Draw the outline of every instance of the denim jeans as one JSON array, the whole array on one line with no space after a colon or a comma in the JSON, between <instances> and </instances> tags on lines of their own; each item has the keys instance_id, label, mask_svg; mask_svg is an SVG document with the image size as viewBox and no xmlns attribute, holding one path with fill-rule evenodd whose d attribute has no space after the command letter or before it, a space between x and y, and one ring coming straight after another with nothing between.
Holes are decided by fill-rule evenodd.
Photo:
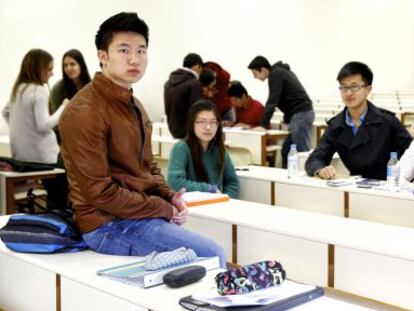
<instances>
[{"instance_id":1,"label":"denim jeans","mask_svg":"<svg viewBox=\"0 0 414 311\"><path fill-rule=\"evenodd\" d=\"M281 152L282 156L282 167L287 169L287 156L290 150L290 144L297 144L297 152L309 151L310 147L310 142L313 122L315 118L315 114L313 109L306 111L302 112L298 112L293 115L289 123L289 135L285 140L283 144Z\"/></svg>"},{"instance_id":2,"label":"denim jeans","mask_svg":"<svg viewBox=\"0 0 414 311\"><path fill-rule=\"evenodd\" d=\"M226 268L226 260L224 250L217 244L213 241L188 230L175 224L172 224L161 218L149 218L134 220L128 219L112 221L90 232L83 234L83 238L87 245L93 250L99 253L130 256L144 256L149 254L154 251L160 252L173 250L180 247L187 247L193 249L199 257L219 256L221 268Z\"/></svg>"}]
</instances>

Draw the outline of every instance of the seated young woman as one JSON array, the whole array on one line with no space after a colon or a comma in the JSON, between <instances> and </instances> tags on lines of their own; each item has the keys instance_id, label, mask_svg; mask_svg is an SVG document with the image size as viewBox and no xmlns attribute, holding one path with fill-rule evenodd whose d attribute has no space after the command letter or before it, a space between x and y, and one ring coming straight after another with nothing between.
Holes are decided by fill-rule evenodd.
<instances>
[{"instance_id":1,"label":"seated young woman","mask_svg":"<svg viewBox=\"0 0 414 311\"><path fill-rule=\"evenodd\" d=\"M203 99L197 101L190 109L188 116L187 129L187 137L175 144L171 152L168 170L168 183L174 190L178 191L184 187L187 191L220 192L227 194L232 198L238 198L239 192L239 182L231 159L224 146L223 134L220 117L214 104L208 100Z\"/></svg>"}]
</instances>

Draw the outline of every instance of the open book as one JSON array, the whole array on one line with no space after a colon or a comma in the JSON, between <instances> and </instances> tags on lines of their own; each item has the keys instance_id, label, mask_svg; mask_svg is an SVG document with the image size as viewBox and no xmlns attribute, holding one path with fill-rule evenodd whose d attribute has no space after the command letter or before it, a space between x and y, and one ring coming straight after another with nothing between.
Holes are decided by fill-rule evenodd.
<instances>
[{"instance_id":1,"label":"open book","mask_svg":"<svg viewBox=\"0 0 414 311\"><path fill-rule=\"evenodd\" d=\"M202 205L215 203L229 201L229 197L227 194L219 193L212 193L206 192L195 191L191 192L186 192L183 194L183 198L185 201L188 207Z\"/></svg>"},{"instance_id":2,"label":"open book","mask_svg":"<svg viewBox=\"0 0 414 311\"><path fill-rule=\"evenodd\" d=\"M214 269L219 268L219 257L215 256L216 257L198 257L196 260L179 265L159 270L145 270L145 257L131 263L109 267L104 269L98 270L96 274L103 276L108 277L114 280L129 284L138 286L142 288L145 288L157 285L162 283L163 276L170 271L183 267L196 265L205 267L207 271Z\"/></svg>"}]
</instances>

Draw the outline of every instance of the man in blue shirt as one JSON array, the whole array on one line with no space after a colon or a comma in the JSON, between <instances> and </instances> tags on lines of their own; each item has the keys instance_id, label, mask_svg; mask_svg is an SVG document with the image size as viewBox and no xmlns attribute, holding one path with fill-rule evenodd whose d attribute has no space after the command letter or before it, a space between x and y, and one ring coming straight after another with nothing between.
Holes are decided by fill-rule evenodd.
<instances>
[{"instance_id":1,"label":"man in blue shirt","mask_svg":"<svg viewBox=\"0 0 414 311\"><path fill-rule=\"evenodd\" d=\"M395 151L401 156L413 140L408 132L392 112L375 106L367 99L372 89L373 73L367 65L359 62L349 62L342 67L337 77L340 93L345 106L344 110L328 121L328 126L317 148L312 152L305 165L307 174L325 179L333 179L336 175L336 171L330 164L333 155L336 151L345 165L352 175L361 175L367 178L386 179L386 167L390 156L390 152Z\"/></svg>"}]
</instances>

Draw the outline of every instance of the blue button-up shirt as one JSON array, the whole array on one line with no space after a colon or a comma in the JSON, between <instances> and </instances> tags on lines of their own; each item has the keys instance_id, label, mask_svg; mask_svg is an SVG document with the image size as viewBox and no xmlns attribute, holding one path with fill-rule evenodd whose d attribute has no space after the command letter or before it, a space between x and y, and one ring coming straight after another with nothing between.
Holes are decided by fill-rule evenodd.
<instances>
[{"instance_id":1,"label":"blue button-up shirt","mask_svg":"<svg viewBox=\"0 0 414 311\"><path fill-rule=\"evenodd\" d=\"M346 119L345 121L347 125L351 127L354 136L355 136L358 130L358 126L356 126L351 117L347 108L345 115L346 115ZM361 115L359 119L360 119L361 124L363 123L367 113L367 108L362 115Z\"/></svg>"}]
</instances>

